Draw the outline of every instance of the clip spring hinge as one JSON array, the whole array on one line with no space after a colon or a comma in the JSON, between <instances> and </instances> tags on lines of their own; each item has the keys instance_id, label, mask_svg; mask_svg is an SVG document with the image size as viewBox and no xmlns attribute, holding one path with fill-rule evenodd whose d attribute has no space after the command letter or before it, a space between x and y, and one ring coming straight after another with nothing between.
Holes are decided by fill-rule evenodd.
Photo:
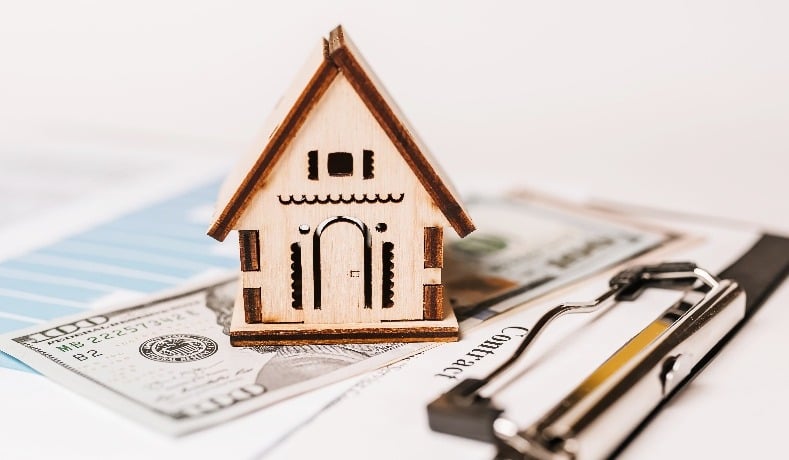
<instances>
[{"instance_id":1,"label":"clip spring hinge","mask_svg":"<svg viewBox=\"0 0 789 460\"><path fill-rule=\"evenodd\" d=\"M615 409L617 418L629 421L632 428L685 377L702 356L744 316L744 294L734 281L722 281L689 261L639 266L626 269L611 278L608 290L592 301L564 303L553 308L541 317L527 334L511 357L482 379L466 379L428 405L429 424L432 430L498 444L500 455L506 458L533 458L560 459L603 456L615 447L611 437L595 423L603 412ZM682 289L688 290L684 298L627 343L596 371L607 365L606 378L601 380L599 375L592 374L598 385L582 385L533 426L522 432L503 416L504 411L483 394L490 394L497 378L519 360L552 321L566 314L594 312L613 302L636 300L644 290L651 287ZM642 385L651 373L661 382L661 394L650 394L654 385ZM633 394L640 397L626 406L616 403ZM646 333L654 334L655 329L661 331L658 336L643 340ZM626 363L612 373L610 363ZM614 431L623 437L629 432L620 428Z\"/></svg>"}]
</instances>

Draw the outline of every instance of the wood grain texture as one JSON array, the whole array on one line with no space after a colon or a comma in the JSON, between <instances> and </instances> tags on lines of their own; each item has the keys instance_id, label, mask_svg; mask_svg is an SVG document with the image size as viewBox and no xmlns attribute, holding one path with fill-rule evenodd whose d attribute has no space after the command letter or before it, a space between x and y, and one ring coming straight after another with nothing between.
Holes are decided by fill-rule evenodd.
<instances>
[{"instance_id":1,"label":"wood grain texture","mask_svg":"<svg viewBox=\"0 0 789 460\"><path fill-rule=\"evenodd\" d=\"M413 130L407 128L407 122L404 116L362 57L340 25L339 26L330 32L328 43L329 57L346 77L407 162L436 204L442 211L457 234L462 237L472 232L475 226L464 208L451 189L449 183L434 167L435 162L428 161L428 151L415 135Z\"/></svg>"},{"instance_id":2,"label":"wood grain texture","mask_svg":"<svg viewBox=\"0 0 789 460\"><path fill-rule=\"evenodd\" d=\"M339 74L334 80L286 149L276 168L270 173L266 187L256 191L238 222L238 229L254 229L260 231L261 271L242 273L243 286L263 288L264 322L343 323L423 319L422 302L422 284L440 284L440 269L424 268L424 227L447 227L447 219L435 205L426 191L343 74ZM391 307L383 308L383 244L392 243L394 294ZM292 308L291 248L294 243L301 247L301 310ZM353 175L334 177L327 174L327 156L336 151L349 152L353 158ZM374 179L365 179L362 168L365 150L373 152L376 172ZM318 180L309 180L308 157L310 151L317 151ZM370 304L368 309L365 295L367 266L364 255L369 243ZM378 200L374 197L397 197L397 200ZM320 281L314 278L319 265Z\"/></svg>"},{"instance_id":3,"label":"wood grain texture","mask_svg":"<svg viewBox=\"0 0 789 460\"><path fill-rule=\"evenodd\" d=\"M215 218L207 234L222 242L234 226L244 208L248 203L254 192L265 184L265 174L275 164L290 141L300 128L313 106L321 97L338 73L337 68L327 58L327 40L322 40L318 58L310 59L300 75L294 80L294 84L279 104L275 113L284 112L284 116L279 120L273 116L267 124L272 130L267 140L258 146L262 151L252 157L255 161L250 165L249 160L241 162L236 170L222 186L218 206L221 210ZM302 87L303 75L309 75L307 82Z\"/></svg>"},{"instance_id":4,"label":"wood grain texture","mask_svg":"<svg viewBox=\"0 0 789 460\"><path fill-rule=\"evenodd\" d=\"M407 121L339 26L330 33L329 41L324 41L323 58L317 62L306 85L298 96L285 98L283 103L293 103L292 107L277 125L253 165L248 161L242 162L223 187L218 203L219 212L208 231L209 235L222 241L234 227L255 191L264 186L268 174L303 123L310 111L337 75L341 72L355 90L432 199L461 238L475 229L474 224L453 191L448 181L438 173L437 165L430 161L428 151L407 126ZM288 94L298 92L293 89ZM304 81L301 77L295 81Z\"/></svg>"},{"instance_id":5,"label":"wood grain texture","mask_svg":"<svg viewBox=\"0 0 789 460\"><path fill-rule=\"evenodd\" d=\"M240 265L242 271L256 271L260 270L259 232L256 230L242 230L238 232L239 238Z\"/></svg>"},{"instance_id":6,"label":"wood grain texture","mask_svg":"<svg viewBox=\"0 0 789 460\"><path fill-rule=\"evenodd\" d=\"M439 320L444 317L444 307L443 309L444 294L443 285L439 284L433 285L423 285L423 318L426 320Z\"/></svg>"},{"instance_id":7,"label":"wood grain texture","mask_svg":"<svg viewBox=\"0 0 789 460\"><path fill-rule=\"evenodd\" d=\"M444 251L443 236L443 229L439 227L426 227L424 230L424 268L443 268Z\"/></svg>"},{"instance_id":8,"label":"wood grain texture","mask_svg":"<svg viewBox=\"0 0 789 460\"><path fill-rule=\"evenodd\" d=\"M445 317L440 320L422 321L399 321L380 323L355 323L323 326L285 323L269 324L265 323L253 324L246 323L242 311L236 307L231 320L230 331L231 345L238 346L326 344L396 342L453 342L459 339L459 326L451 308Z\"/></svg>"},{"instance_id":9,"label":"wood grain texture","mask_svg":"<svg viewBox=\"0 0 789 460\"><path fill-rule=\"evenodd\" d=\"M459 335L457 331L445 331L428 328L413 330L388 329L378 326L362 330L350 330L322 328L305 329L301 331L291 331L272 333L268 331L250 332L240 332L231 334L230 339L231 345L242 347L271 345L284 346L319 344L391 343L442 342L457 342Z\"/></svg>"},{"instance_id":10,"label":"wood grain texture","mask_svg":"<svg viewBox=\"0 0 789 460\"><path fill-rule=\"evenodd\" d=\"M262 309L261 288L243 288L243 303L242 307L244 314L245 322L250 323L262 323Z\"/></svg>"},{"instance_id":11,"label":"wood grain texture","mask_svg":"<svg viewBox=\"0 0 789 460\"><path fill-rule=\"evenodd\" d=\"M456 340L458 322L444 310L441 270L443 263L443 227L451 225L461 237L475 228L453 191L430 160L428 152L409 129L404 118L340 28L336 28L297 80L303 87L293 86L274 120L278 120L262 150L242 164L226 182L220 194L218 214L208 233L221 241L231 229L239 230L242 290L237 300L231 330L235 343L328 343L398 341Z\"/></svg>"}]
</instances>

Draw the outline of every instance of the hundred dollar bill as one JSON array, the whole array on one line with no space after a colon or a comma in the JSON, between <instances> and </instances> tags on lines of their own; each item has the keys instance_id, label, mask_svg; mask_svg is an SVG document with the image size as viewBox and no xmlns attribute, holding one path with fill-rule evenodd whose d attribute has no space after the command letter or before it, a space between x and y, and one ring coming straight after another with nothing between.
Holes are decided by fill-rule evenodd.
<instances>
[{"instance_id":1,"label":"hundred dollar bill","mask_svg":"<svg viewBox=\"0 0 789 460\"><path fill-rule=\"evenodd\" d=\"M154 429L176 435L209 427L281 400L387 364L435 345L429 344L363 344L232 348L229 343L228 327L237 288L236 277L225 277L121 307L90 312L0 336L0 349L56 381ZM470 209L480 230L465 239L448 242L444 275L449 298L461 321L461 332L465 333L484 320L525 301L661 246L671 238L666 233L536 200L509 198L471 200Z\"/></svg>"},{"instance_id":2,"label":"hundred dollar bill","mask_svg":"<svg viewBox=\"0 0 789 460\"><path fill-rule=\"evenodd\" d=\"M275 402L385 364L379 357L397 346L393 344L271 347L231 347L227 329L237 286L236 276L210 282L122 308L90 312L8 335L1 340L0 349L54 380L158 431L178 435L214 425ZM354 363L362 366L353 370Z\"/></svg>"},{"instance_id":3,"label":"hundred dollar bill","mask_svg":"<svg viewBox=\"0 0 789 460\"><path fill-rule=\"evenodd\" d=\"M647 228L608 213L599 213L580 207L522 192L504 197L474 197L468 200L468 207L479 228L464 239L448 239L443 276L451 304L458 318L468 327L541 295L671 242L678 245L682 239L679 235L652 228Z\"/></svg>"}]
</instances>

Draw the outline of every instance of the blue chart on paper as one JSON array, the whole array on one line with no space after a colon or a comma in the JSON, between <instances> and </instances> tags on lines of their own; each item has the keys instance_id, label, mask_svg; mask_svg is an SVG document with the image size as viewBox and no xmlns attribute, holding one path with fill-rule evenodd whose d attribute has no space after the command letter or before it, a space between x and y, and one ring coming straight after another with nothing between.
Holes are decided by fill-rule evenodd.
<instances>
[{"instance_id":1,"label":"blue chart on paper","mask_svg":"<svg viewBox=\"0 0 789 460\"><path fill-rule=\"evenodd\" d=\"M173 287L210 270L236 268L238 263L237 257L217 251L219 244L206 235L207 225L205 209L213 209L219 183L211 183L151 205L20 256L0 262L0 333L21 329L59 317L74 314L91 307L93 302L121 292L150 293ZM0 353L0 367L35 372L10 356Z\"/></svg>"}]
</instances>

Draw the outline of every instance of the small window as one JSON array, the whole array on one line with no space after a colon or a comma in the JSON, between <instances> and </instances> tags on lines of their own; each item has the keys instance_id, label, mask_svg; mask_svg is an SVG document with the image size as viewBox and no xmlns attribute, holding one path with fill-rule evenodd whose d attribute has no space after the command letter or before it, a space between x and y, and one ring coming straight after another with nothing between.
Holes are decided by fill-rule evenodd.
<instances>
[{"instance_id":1,"label":"small window","mask_svg":"<svg viewBox=\"0 0 789 460\"><path fill-rule=\"evenodd\" d=\"M318 180L318 150L313 150L308 152L308 179L313 180Z\"/></svg>"},{"instance_id":2,"label":"small window","mask_svg":"<svg viewBox=\"0 0 789 460\"><path fill-rule=\"evenodd\" d=\"M424 268L443 268L443 230L439 227L424 227Z\"/></svg>"},{"instance_id":3,"label":"small window","mask_svg":"<svg viewBox=\"0 0 789 460\"><path fill-rule=\"evenodd\" d=\"M258 323L262 323L262 311L261 288L243 288L242 294L244 307L245 318L245 322L249 324Z\"/></svg>"},{"instance_id":4,"label":"small window","mask_svg":"<svg viewBox=\"0 0 789 460\"><path fill-rule=\"evenodd\" d=\"M256 230L238 230L240 253L241 270L246 272L251 271L260 271L260 265L259 232Z\"/></svg>"},{"instance_id":5,"label":"small window","mask_svg":"<svg viewBox=\"0 0 789 460\"><path fill-rule=\"evenodd\" d=\"M302 259L301 245L298 243L294 243L290 245L291 253L291 288L292 308L297 309L303 309L302 304Z\"/></svg>"},{"instance_id":6,"label":"small window","mask_svg":"<svg viewBox=\"0 0 789 460\"><path fill-rule=\"evenodd\" d=\"M345 152L333 152L328 155L328 172L330 176L351 176L353 173L353 157L351 153Z\"/></svg>"},{"instance_id":7,"label":"small window","mask_svg":"<svg viewBox=\"0 0 789 460\"><path fill-rule=\"evenodd\" d=\"M384 242L382 246L382 262L383 266L382 275L382 308L392 308L394 305L394 244L390 242Z\"/></svg>"},{"instance_id":8,"label":"small window","mask_svg":"<svg viewBox=\"0 0 789 460\"><path fill-rule=\"evenodd\" d=\"M372 179L374 176L374 155L373 151L369 150L363 150L363 179Z\"/></svg>"}]
</instances>

